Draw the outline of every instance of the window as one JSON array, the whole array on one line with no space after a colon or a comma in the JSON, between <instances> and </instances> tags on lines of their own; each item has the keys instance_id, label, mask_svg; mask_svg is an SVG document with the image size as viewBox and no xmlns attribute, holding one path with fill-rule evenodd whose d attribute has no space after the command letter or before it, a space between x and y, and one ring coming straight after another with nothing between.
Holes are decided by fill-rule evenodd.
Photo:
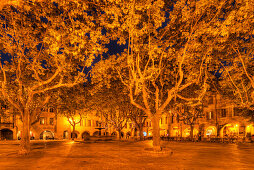
<instances>
[{"instance_id":1,"label":"window","mask_svg":"<svg viewBox=\"0 0 254 170\"><path fill-rule=\"evenodd\" d=\"M8 109L7 108L7 105L1 105L1 109L4 110Z\"/></svg>"},{"instance_id":2,"label":"window","mask_svg":"<svg viewBox=\"0 0 254 170\"><path fill-rule=\"evenodd\" d=\"M96 121L96 127L99 127L99 123L100 122Z\"/></svg>"},{"instance_id":3,"label":"window","mask_svg":"<svg viewBox=\"0 0 254 170\"><path fill-rule=\"evenodd\" d=\"M91 120L88 120L88 125L86 126L91 127Z\"/></svg>"},{"instance_id":4,"label":"window","mask_svg":"<svg viewBox=\"0 0 254 170\"><path fill-rule=\"evenodd\" d=\"M83 121L83 126L87 127L87 122L85 118Z\"/></svg>"},{"instance_id":5,"label":"window","mask_svg":"<svg viewBox=\"0 0 254 170\"><path fill-rule=\"evenodd\" d=\"M171 123L174 123L174 116L172 114L171 119Z\"/></svg>"},{"instance_id":6,"label":"window","mask_svg":"<svg viewBox=\"0 0 254 170\"><path fill-rule=\"evenodd\" d=\"M208 104L213 104L213 96L210 96L208 100Z\"/></svg>"},{"instance_id":7,"label":"window","mask_svg":"<svg viewBox=\"0 0 254 170\"><path fill-rule=\"evenodd\" d=\"M209 120L213 119L213 112L211 111L212 112L207 112L207 120Z\"/></svg>"},{"instance_id":8,"label":"window","mask_svg":"<svg viewBox=\"0 0 254 170\"><path fill-rule=\"evenodd\" d=\"M161 117L160 121L161 125L163 123L163 119Z\"/></svg>"},{"instance_id":9,"label":"window","mask_svg":"<svg viewBox=\"0 0 254 170\"><path fill-rule=\"evenodd\" d=\"M40 119L40 124L43 125L46 123L45 120L44 116L43 118L42 116Z\"/></svg>"},{"instance_id":10,"label":"window","mask_svg":"<svg viewBox=\"0 0 254 170\"><path fill-rule=\"evenodd\" d=\"M50 112L54 112L54 109L52 108L50 108Z\"/></svg>"},{"instance_id":11,"label":"window","mask_svg":"<svg viewBox=\"0 0 254 170\"><path fill-rule=\"evenodd\" d=\"M221 109L221 117L226 117L226 109Z\"/></svg>"},{"instance_id":12,"label":"window","mask_svg":"<svg viewBox=\"0 0 254 170\"><path fill-rule=\"evenodd\" d=\"M168 124L168 117L165 117L165 124Z\"/></svg>"},{"instance_id":13,"label":"window","mask_svg":"<svg viewBox=\"0 0 254 170\"><path fill-rule=\"evenodd\" d=\"M54 123L54 118L50 118L50 125L53 125Z\"/></svg>"}]
</instances>

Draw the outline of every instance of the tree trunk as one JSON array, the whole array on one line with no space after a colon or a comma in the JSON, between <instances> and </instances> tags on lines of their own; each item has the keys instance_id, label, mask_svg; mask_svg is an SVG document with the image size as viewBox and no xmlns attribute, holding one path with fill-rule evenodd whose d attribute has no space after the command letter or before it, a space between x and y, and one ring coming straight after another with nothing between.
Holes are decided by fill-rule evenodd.
<instances>
[{"instance_id":1,"label":"tree trunk","mask_svg":"<svg viewBox=\"0 0 254 170\"><path fill-rule=\"evenodd\" d=\"M192 124L190 124L190 136L192 142L193 140L193 135L194 125Z\"/></svg>"},{"instance_id":2,"label":"tree trunk","mask_svg":"<svg viewBox=\"0 0 254 170\"><path fill-rule=\"evenodd\" d=\"M72 136L71 134L72 140L74 140L75 136L75 123L73 126Z\"/></svg>"},{"instance_id":3,"label":"tree trunk","mask_svg":"<svg viewBox=\"0 0 254 170\"><path fill-rule=\"evenodd\" d=\"M31 148L30 143L30 119L29 112L26 108L23 114L23 125L21 141L20 146L19 154L27 154L29 153Z\"/></svg>"},{"instance_id":4,"label":"tree trunk","mask_svg":"<svg viewBox=\"0 0 254 170\"><path fill-rule=\"evenodd\" d=\"M153 116L152 120L153 134L153 147L154 151L161 151L160 140L160 133L159 120L161 119L157 118L159 117Z\"/></svg>"},{"instance_id":5,"label":"tree trunk","mask_svg":"<svg viewBox=\"0 0 254 170\"><path fill-rule=\"evenodd\" d=\"M144 140L143 127L141 124L139 129L140 137L140 141Z\"/></svg>"},{"instance_id":6,"label":"tree trunk","mask_svg":"<svg viewBox=\"0 0 254 170\"><path fill-rule=\"evenodd\" d=\"M121 139L121 130L118 130L118 138L120 142Z\"/></svg>"}]
</instances>

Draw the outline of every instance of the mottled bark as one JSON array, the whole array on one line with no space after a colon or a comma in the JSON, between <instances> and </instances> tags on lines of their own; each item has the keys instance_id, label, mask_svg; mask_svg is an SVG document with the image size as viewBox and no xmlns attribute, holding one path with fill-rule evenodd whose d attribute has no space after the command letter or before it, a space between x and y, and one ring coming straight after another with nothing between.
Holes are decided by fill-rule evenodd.
<instances>
[{"instance_id":1,"label":"mottled bark","mask_svg":"<svg viewBox=\"0 0 254 170\"><path fill-rule=\"evenodd\" d=\"M153 134L153 147L154 151L161 151L160 140L160 133L159 120L161 119L157 118L159 117L153 116L152 120Z\"/></svg>"},{"instance_id":2,"label":"mottled bark","mask_svg":"<svg viewBox=\"0 0 254 170\"><path fill-rule=\"evenodd\" d=\"M72 140L76 139L75 138L75 123L73 126L72 136L71 134Z\"/></svg>"},{"instance_id":3,"label":"mottled bark","mask_svg":"<svg viewBox=\"0 0 254 170\"><path fill-rule=\"evenodd\" d=\"M30 145L30 119L29 110L27 109L26 108L23 114L23 121L22 134L20 146L19 154L27 154L29 153L31 148Z\"/></svg>"},{"instance_id":4,"label":"mottled bark","mask_svg":"<svg viewBox=\"0 0 254 170\"><path fill-rule=\"evenodd\" d=\"M118 139L121 140L121 130L118 130Z\"/></svg>"},{"instance_id":5,"label":"mottled bark","mask_svg":"<svg viewBox=\"0 0 254 170\"><path fill-rule=\"evenodd\" d=\"M144 140L143 127L143 125L140 125L139 131L140 133L140 139L141 141Z\"/></svg>"},{"instance_id":6,"label":"mottled bark","mask_svg":"<svg viewBox=\"0 0 254 170\"><path fill-rule=\"evenodd\" d=\"M190 124L190 136L191 140L193 140L193 136L194 126L193 124Z\"/></svg>"}]
</instances>

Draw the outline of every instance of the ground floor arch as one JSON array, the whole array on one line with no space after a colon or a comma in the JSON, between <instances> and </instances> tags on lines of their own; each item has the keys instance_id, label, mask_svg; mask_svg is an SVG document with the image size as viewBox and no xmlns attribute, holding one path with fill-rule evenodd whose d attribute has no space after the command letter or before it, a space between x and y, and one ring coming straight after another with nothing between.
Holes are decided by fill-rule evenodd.
<instances>
[{"instance_id":1,"label":"ground floor arch","mask_svg":"<svg viewBox=\"0 0 254 170\"><path fill-rule=\"evenodd\" d=\"M65 130L63 133L63 139L68 139L69 138L69 134L68 130Z\"/></svg>"},{"instance_id":2,"label":"ground floor arch","mask_svg":"<svg viewBox=\"0 0 254 170\"><path fill-rule=\"evenodd\" d=\"M214 126L208 126L205 131L205 134L203 134L207 137L217 136L217 128Z\"/></svg>"},{"instance_id":3,"label":"ground floor arch","mask_svg":"<svg viewBox=\"0 0 254 170\"><path fill-rule=\"evenodd\" d=\"M178 127L176 126L175 125L172 129L171 133L172 137L176 137L180 136L180 132L181 133Z\"/></svg>"},{"instance_id":4,"label":"ground floor arch","mask_svg":"<svg viewBox=\"0 0 254 170\"><path fill-rule=\"evenodd\" d=\"M78 138L79 132L78 131L74 131L72 132L71 133L71 138L74 139Z\"/></svg>"},{"instance_id":5,"label":"ground floor arch","mask_svg":"<svg viewBox=\"0 0 254 170\"><path fill-rule=\"evenodd\" d=\"M246 126L246 131L245 129L246 135L246 136L250 137L250 136L254 135L254 125L252 124L250 124Z\"/></svg>"},{"instance_id":6,"label":"ground floor arch","mask_svg":"<svg viewBox=\"0 0 254 170\"><path fill-rule=\"evenodd\" d=\"M88 131L84 131L81 136L82 136L82 139L86 139L86 138L90 137L90 132Z\"/></svg>"},{"instance_id":7,"label":"ground floor arch","mask_svg":"<svg viewBox=\"0 0 254 170\"><path fill-rule=\"evenodd\" d=\"M120 134L120 135L122 139L125 135L123 134L125 133L121 131Z\"/></svg>"},{"instance_id":8,"label":"ground floor arch","mask_svg":"<svg viewBox=\"0 0 254 170\"><path fill-rule=\"evenodd\" d=\"M104 136L109 136L109 132L104 132L104 134L103 132Z\"/></svg>"},{"instance_id":9,"label":"ground floor arch","mask_svg":"<svg viewBox=\"0 0 254 170\"><path fill-rule=\"evenodd\" d=\"M126 134L126 137L128 140L131 135L131 132L129 130Z\"/></svg>"},{"instance_id":10,"label":"ground floor arch","mask_svg":"<svg viewBox=\"0 0 254 170\"><path fill-rule=\"evenodd\" d=\"M189 137L191 133L191 128L189 127L190 128L186 128L183 132L182 136L185 137ZM198 131L195 127L193 130L193 137L198 135Z\"/></svg>"},{"instance_id":11,"label":"ground floor arch","mask_svg":"<svg viewBox=\"0 0 254 170\"><path fill-rule=\"evenodd\" d=\"M239 134L239 124L235 124L237 123L233 124L227 124L222 127L220 131L220 137L225 138L225 137L229 137L238 136Z\"/></svg>"},{"instance_id":12,"label":"ground floor arch","mask_svg":"<svg viewBox=\"0 0 254 170\"><path fill-rule=\"evenodd\" d=\"M42 140L47 140L54 139L54 133L52 131L46 130L42 132L41 131L40 138Z\"/></svg>"},{"instance_id":13,"label":"ground floor arch","mask_svg":"<svg viewBox=\"0 0 254 170\"><path fill-rule=\"evenodd\" d=\"M1 129L0 132L0 139L3 140L13 140L13 131L9 129L5 128L6 129Z\"/></svg>"},{"instance_id":14,"label":"ground floor arch","mask_svg":"<svg viewBox=\"0 0 254 170\"><path fill-rule=\"evenodd\" d=\"M93 134L93 136L99 136L100 132L99 131L95 131Z\"/></svg>"},{"instance_id":15,"label":"ground floor arch","mask_svg":"<svg viewBox=\"0 0 254 170\"><path fill-rule=\"evenodd\" d=\"M111 135L112 136L117 136L117 133L116 132L112 132Z\"/></svg>"}]
</instances>

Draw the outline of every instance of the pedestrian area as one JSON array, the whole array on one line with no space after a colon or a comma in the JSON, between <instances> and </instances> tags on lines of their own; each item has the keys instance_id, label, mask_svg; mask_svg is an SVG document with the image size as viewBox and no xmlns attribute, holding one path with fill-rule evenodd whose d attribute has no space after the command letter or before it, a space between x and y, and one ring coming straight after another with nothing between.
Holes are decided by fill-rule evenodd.
<instances>
[{"instance_id":1,"label":"pedestrian area","mask_svg":"<svg viewBox=\"0 0 254 170\"><path fill-rule=\"evenodd\" d=\"M225 169L254 169L254 147L253 143L236 144L192 142L174 142L162 141L163 151L161 152L153 152L151 148L152 146L152 141L133 142L127 141L122 142L116 141L99 141L95 142L73 141L54 141L38 142L34 141L32 145L33 150L30 155L24 156L17 155L18 147L18 143L0 143L0 170L11 169L58 169L62 170L67 169L145 169Z\"/></svg>"}]
</instances>

